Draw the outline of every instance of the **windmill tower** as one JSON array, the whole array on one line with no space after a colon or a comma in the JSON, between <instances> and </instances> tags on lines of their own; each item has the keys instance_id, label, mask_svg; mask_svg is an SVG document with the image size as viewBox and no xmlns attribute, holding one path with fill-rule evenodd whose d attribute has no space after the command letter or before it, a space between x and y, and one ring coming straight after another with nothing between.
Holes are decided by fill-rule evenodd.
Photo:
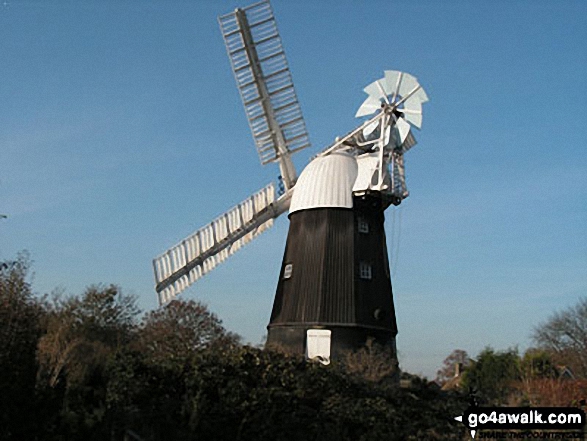
<instances>
[{"instance_id":1,"label":"windmill tower","mask_svg":"<svg viewBox=\"0 0 587 441\"><path fill-rule=\"evenodd\" d=\"M153 260L159 302L162 306L272 225L275 218L289 210L290 226L268 331L267 343L281 346L327 363L342 352L359 348L371 339L395 351L396 323L384 227L384 212L391 204L398 205L408 196L405 181L403 156L416 142L411 131L412 126L420 128L422 119L422 105L428 98L414 76L396 71L386 71L385 76L363 89L369 95L355 115L369 119L322 151L305 168L298 178L290 155L310 146L308 136L269 0L265 0L220 17L219 21L233 70L262 165L275 162L279 165L283 189L277 198L273 184L268 185Z\"/></svg>"}]
</instances>

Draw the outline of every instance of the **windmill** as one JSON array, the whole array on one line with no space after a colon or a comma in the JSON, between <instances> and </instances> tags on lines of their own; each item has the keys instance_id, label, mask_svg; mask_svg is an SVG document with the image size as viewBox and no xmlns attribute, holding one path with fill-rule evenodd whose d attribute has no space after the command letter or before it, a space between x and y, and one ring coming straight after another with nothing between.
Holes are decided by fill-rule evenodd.
<instances>
[{"instance_id":1,"label":"windmill","mask_svg":"<svg viewBox=\"0 0 587 441\"><path fill-rule=\"evenodd\" d=\"M279 165L283 189L277 195L273 184L269 184L153 260L159 304L164 305L272 225L277 217L289 210L290 226L268 331L267 344L281 346L327 363L342 352L359 348L371 339L391 349L395 359L395 339L397 331L384 227L384 212L391 204L398 205L407 197L403 155L416 143L410 127L421 128L423 104L428 98L414 76L397 71L385 71L384 77L373 82L364 89L368 96L355 115L369 118L315 156L298 177L291 159L293 153L311 146L269 0L265 0L219 17L219 22L261 164L275 163Z\"/></svg>"}]
</instances>

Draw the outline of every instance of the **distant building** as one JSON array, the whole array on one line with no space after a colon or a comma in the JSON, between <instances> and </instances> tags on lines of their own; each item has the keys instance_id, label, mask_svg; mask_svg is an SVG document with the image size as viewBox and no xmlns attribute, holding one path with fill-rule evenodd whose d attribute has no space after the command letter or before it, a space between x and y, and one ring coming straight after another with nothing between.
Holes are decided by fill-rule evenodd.
<instances>
[{"instance_id":1,"label":"distant building","mask_svg":"<svg viewBox=\"0 0 587 441\"><path fill-rule=\"evenodd\" d=\"M459 389L461 385L463 374L462 376L463 370L463 363L455 363L455 375L444 384L441 388L441 390L445 391Z\"/></svg>"}]
</instances>

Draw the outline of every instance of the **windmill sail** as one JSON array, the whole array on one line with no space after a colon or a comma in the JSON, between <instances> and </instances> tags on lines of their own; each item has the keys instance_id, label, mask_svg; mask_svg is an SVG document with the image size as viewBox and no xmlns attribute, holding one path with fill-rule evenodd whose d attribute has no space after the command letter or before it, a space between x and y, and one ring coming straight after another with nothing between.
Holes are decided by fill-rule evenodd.
<instances>
[{"instance_id":1,"label":"windmill sail","mask_svg":"<svg viewBox=\"0 0 587 441\"><path fill-rule=\"evenodd\" d=\"M237 9L232 13L219 17L219 22L235 77L243 102L248 120L257 148L261 163L279 162L285 186L289 189L295 184L296 174L289 156L294 152L310 146L309 139L301 110L293 84L292 79L270 3L266 0L242 9Z\"/></svg>"},{"instance_id":2,"label":"windmill sail","mask_svg":"<svg viewBox=\"0 0 587 441\"><path fill-rule=\"evenodd\" d=\"M201 228L173 247L153 260L156 283L156 287L161 305L168 302L243 246L273 225L273 219L288 209L292 191L275 200L275 188L270 184L248 198L207 225Z\"/></svg>"}]
</instances>

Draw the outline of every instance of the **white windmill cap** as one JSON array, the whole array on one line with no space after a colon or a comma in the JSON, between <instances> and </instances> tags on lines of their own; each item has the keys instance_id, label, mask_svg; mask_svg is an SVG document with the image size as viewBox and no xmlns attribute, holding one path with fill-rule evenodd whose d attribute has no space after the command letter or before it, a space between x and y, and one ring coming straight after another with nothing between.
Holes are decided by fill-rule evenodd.
<instances>
[{"instance_id":1,"label":"white windmill cap","mask_svg":"<svg viewBox=\"0 0 587 441\"><path fill-rule=\"evenodd\" d=\"M302 172L294 188L289 214L297 211L315 208L353 208L353 196L352 189L358 174L358 166L355 158L347 153L343 152L337 152L329 155L315 158Z\"/></svg>"}]
</instances>

